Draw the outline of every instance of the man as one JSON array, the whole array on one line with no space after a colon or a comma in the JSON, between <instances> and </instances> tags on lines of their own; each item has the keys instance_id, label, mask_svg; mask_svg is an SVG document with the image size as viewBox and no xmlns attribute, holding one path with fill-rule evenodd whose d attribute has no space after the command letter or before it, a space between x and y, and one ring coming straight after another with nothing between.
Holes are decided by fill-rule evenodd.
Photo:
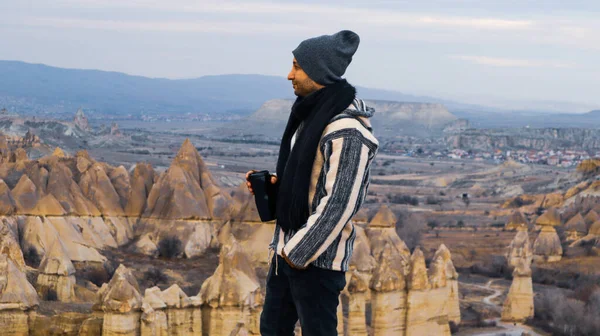
<instances>
[{"instance_id":1,"label":"man","mask_svg":"<svg viewBox=\"0 0 600 336\"><path fill-rule=\"evenodd\" d=\"M276 252L271 263L267 280L266 296L260 323L261 336L283 336L294 335L295 325L299 318L303 336L337 335L337 310L339 296L346 284L345 273L348 269L356 234L351 219L361 206L368 188L370 165L377 152L379 141L373 136L369 119L375 111L366 107L363 101L356 98L356 90L342 77L359 45L359 36L353 32L345 30L332 35L325 35L303 41L293 52L293 66L288 76L298 97L293 105L289 119L282 138L276 172L270 182L277 185L277 223L270 249ZM252 193L250 182L247 186Z\"/></svg>"}]
</instances>

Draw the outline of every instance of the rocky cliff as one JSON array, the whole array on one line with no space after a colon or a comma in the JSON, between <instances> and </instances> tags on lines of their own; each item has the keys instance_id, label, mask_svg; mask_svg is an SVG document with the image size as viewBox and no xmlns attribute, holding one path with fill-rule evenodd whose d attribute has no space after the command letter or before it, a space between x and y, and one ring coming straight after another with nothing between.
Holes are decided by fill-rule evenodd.
<instances>
[{"instance_id":1,"label":"rocky cliff","mask_svg":"<svg viewBox=\"0 0 600 336\"><path fill-rule=\"evenodd\" d=\"M422 132L439 131L447 124L455 121L459 118L451 114L442 104L401 102L377 100L365 100L366 104L376 110L375 115L371 120L373 124L378 130L378 134L395 135L399 133L413 134L417 131ZM250 122L257 123L263 125L266 123L273 125L285 125L288 119L293 100L274 99L266 102L253 114L246 119Z\"/></svg>"},{"instance_id":2,"label":"rocky cliff","mask_svg":"<svg viewBox=\"0 0 600 336\"><path fill-rule=\"evenodd\" d=\"M590 150L600 149L600 130L576 128L544 128L540 129L520 128L518 129L469 129L462 131L449 132L445 137L446 144L452 148L457 148L467 150L476 150L487 151L499 148L512 149L519 149L548 150L559 148L564 148Z\"/></svg>"}]
</instances>

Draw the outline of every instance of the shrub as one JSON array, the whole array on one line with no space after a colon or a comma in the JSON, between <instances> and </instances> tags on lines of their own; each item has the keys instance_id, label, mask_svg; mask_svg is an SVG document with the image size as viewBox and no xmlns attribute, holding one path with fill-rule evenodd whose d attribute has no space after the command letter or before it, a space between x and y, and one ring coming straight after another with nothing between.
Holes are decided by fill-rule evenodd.
<instances>
[{"instance_id":1,"label":"shrub","mask_svg":"<svg viewBox=\"0 0 600 336\"><path fill-rule=\"evenodd\" d=\"M111 276L105 268L94 267L90 267L83 270L81 278L85 279L91 282L96 286L101 287L105 283L109 283Z\"/></svg>"},{"instance_id":2,"label":"shrub","mask_svg":"<svg viewBox=\"0 0 600 336\"><path fill-rule=\"evenodd\" d=\"M424 222L419 221L411 222L405 221L401 227L396 230L400 238L405 242L407 246L411 251L420 244L422 237L422 232L425 228Z\"/></svg>"},{"instance_id":3,"label":"shrub","mask_svg":"<svg viewBox=\"0 0 600 336\"><path fill-rule=\"evenodd\" d=\"M426 199L426 204L431 205L438 205L442 203L443 202L442 200L437 198L433 196L428 196Z\"/></svg>"},{"instance_id":4,"label":"shrub","mask_svg":"<svg viewBox=\"0 0 600 336\"><path fill-rule=\"evenodd\" d=\"M419 201L417 197L413 197L408 195L392 195L391 197L390 195L390 200L392 203L399 204L408 204L413 206L417 206L419 205Z\"/></svg>"},{"instance_id":5,"label":"shrub","mask_svg":"<svg viewBox=\"0 0 600 336\"><path fill-rule=\"evenodd\" d=\"M166 236L159 241L158 248L160 256L166 258L171 258L175 257L179 255L183 252L182 243L180 239L175 236Z\"/></svg>"},{"instance_id":6,"label":"shrub","mask_svg":"<svg viewBox=\"0 0 600 336\"><path fill-rule=\"evenodd\" d=\"M526 201L519 196L515 198L507 205L511 208L519 208L523 206L533 204L534 202L534 200L528 200Z\"/></svg>"},{"instance_id":7,"label":"shrub","mask_svg":"<svg viewBox=\"0 0 600 336\"><path fill-rule=\"evenodd\" d=\"M599 312L596 306L594 294L587 303L582 301L566 297L565 295L557 291L548 291L543 294L535 297L535 316L538 324L551 331L553 335L595 335L595 331L600 330L600 322L596 317Z\"/></svg>"},{"instance_id":8,"label":"shrub","mask_svg":"<svg viewBox=\"0 0 600 336\"><path fill-rule=\"evenodd\" d=\"M144 273L144 281L146 282L147 286L148 287L152 287L156 286L161 283L165 283L168 279L167 275L160 269L155 267L153 267L149 269Z\"/></svg>"},{"instance_id":9,"label":"shrub","mask_svg":"<svg viewBox=\"0 0 600 336\"><path fill-rule=\"evenodd\" d=\"M440 225L434 220L429 220L431 221L428 221L427 225L430 229L434 229Z\"/></svg>"},{"instance_id":10,"label":"shrub","mask_svg":"<svg viewBox=\"0 0 600 336\"><path fill-rule=\"evenodd\" d=\"M512 275L511 271L508 267L506 259L504 256L492 256L491 260L487 260L484 262L478 262L474 264L471 268L471 272L475 274L479 274L484 275L490 277L511 279ZM474 260L477 254L473 254L474 250L471 250L471 260Z\"/></svg>"},{"instance_id":11,"label":"shrub","mask_svg":"<svg viewBox=\"0 0 600 336\"><path fill-rule=\"evenodd\" d=\"M465 224L463 220L458 220L457 223L457 227L462 228L466 227L465 226Z\"/></svg>"}]
</instances>

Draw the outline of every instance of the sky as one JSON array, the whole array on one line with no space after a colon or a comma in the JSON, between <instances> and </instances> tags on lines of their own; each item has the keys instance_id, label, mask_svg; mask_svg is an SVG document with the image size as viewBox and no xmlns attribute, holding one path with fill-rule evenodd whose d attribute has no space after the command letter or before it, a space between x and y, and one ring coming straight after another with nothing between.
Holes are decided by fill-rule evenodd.
<instances>
[{"instance_id":1,"label":"sky","mask_svg":"<svg viewBox=\"0 0 600 336\"><path fill-rule=\"evenodd\" d=\"M594 0L459 0L455 1L435 0L395 1L373 0L295 1L111 0L0 0L0 59L40 63L59 67L107 70L150 77L187 78L223 74L265 74L285 77L291 68L293 50L303 39L349 29L360 35L361 43L345 75L352 84L501 107L543 107L552 110L583 112L600 106L600 1Z\"/></svg>"}]
</instances>

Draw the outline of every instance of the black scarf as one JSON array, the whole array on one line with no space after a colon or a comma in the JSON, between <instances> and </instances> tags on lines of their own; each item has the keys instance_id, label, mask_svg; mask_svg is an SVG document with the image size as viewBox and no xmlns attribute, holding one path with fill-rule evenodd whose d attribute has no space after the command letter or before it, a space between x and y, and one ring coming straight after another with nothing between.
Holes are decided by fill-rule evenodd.
<instances>
[{"instance_id":1,"label":"black scarf","mask_svg":"<svg viewBox=\"0 0 600 336\"><path fill-rule=\"evenodd\" d=\"M305 224L309 216L309 204L308 196L313 164L322 134L331 119L343 111L351 105L356 95L356 89L345 80L325 87L305 97L298 97L292 107L290 116L282 138L276 170L278 178L278 186L276 212L277 224L286 232L291 229L296 231ZM302 122L302 127L296 138L293 150L290 151L291 139Z\"/></svg>"}]
</instances>

